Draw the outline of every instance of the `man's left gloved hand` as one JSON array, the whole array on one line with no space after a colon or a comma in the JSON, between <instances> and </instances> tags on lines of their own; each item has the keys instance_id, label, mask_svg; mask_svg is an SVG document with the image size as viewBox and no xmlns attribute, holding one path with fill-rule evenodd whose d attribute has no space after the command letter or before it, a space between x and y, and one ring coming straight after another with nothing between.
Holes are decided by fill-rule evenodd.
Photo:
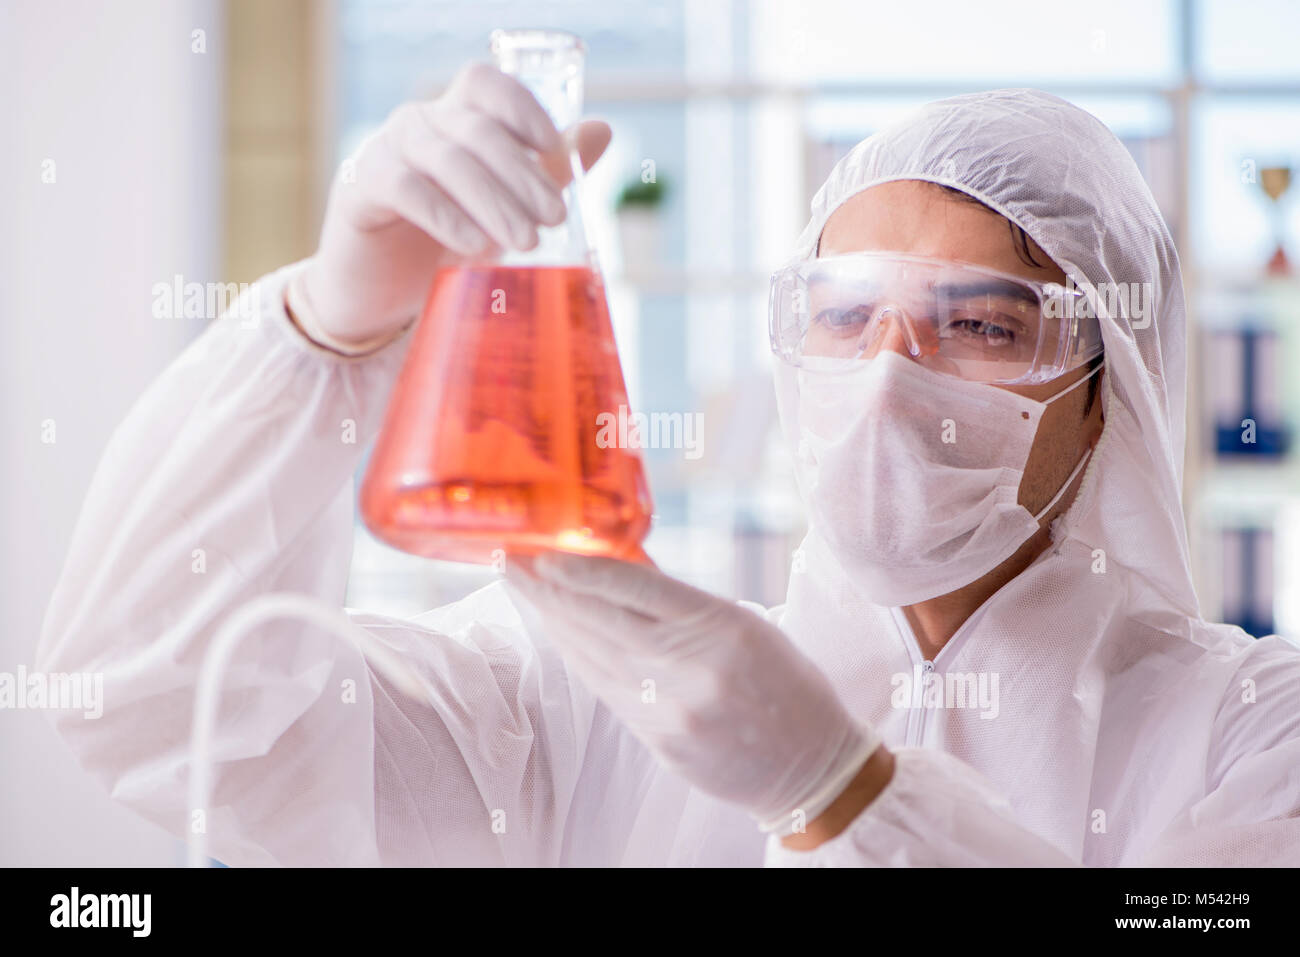
<instances>
[{"instance_id":1,"label":"man's left gloved hand","mask_svg":"<svg viewBox=\"0 0 1300 957\"><path fill-rule=\"evenodd\" d=\"M668 577L653 566L554 552L532 558L511 555L506 564L506 579L541 615L540 626L571 669L664 764L700 790L744 808L766 829L789 834L794 821L812 822L842 792L881 742L876 730L850 717L825 676L774 626L748 610Z\"/></svg>"}]
</instances>

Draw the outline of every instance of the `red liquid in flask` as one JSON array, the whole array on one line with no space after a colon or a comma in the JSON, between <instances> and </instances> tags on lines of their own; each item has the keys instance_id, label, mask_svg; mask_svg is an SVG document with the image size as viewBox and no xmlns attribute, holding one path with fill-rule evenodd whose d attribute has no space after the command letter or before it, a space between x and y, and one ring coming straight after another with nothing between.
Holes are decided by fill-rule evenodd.
<instances>
[{"instance_id":1,"label":"red liquid in flask","mask_svg":"<svg viewBox=\"0 0 1300 957\"><path fill-rule=\"evenodd\" d=\"M620 417L630 414L602 283L588 266L475 266L446 268L437 275L392 398L361 489L361 511L366 524L377 537L402 550L433 558L489 564L503 549L533 553L549 549L622 557L642 557L639 545L650 527L651 504L639 451L618 446Z\"/></svg>"}]
</instances>

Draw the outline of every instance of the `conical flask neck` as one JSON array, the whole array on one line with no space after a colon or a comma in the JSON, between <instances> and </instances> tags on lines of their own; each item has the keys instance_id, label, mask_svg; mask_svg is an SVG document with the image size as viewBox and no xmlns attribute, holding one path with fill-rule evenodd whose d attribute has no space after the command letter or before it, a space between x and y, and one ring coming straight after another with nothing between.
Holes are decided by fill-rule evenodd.
<instances>
[{"instance_id":1,"label":"conical flask neck","mask_svg":"<svg viewBox=\"0 0 1300 957\"><path fill-rule=\"evenodd\" d=\"M562 132L579 121L583 107L585 48L579 37L565 32L538 30L499 30L492 33L490 47L496 64L504 72L518 79L535 97ZM596 266L585 233L579 198L583 170L575 149L567 158L572 178L562 192L566 213L565 221L556 227L538 229L538 246L526 251L505 251L499 260L503 265Z\"/></svg>"},{"instance_id":2,"label":"conical flask neck","mask_svg":"<svg viewBox=\"0 0 1300 957\"><path fill-rule=\"evenodd\" d=\"M583 109L585 50L581 40L574 35L558 31L524 30L498 30L491 35L491 51L498 68L519 80L534 96L551 117L557 128L563 130L580 120Z\"/></svg>"}]
</instances>

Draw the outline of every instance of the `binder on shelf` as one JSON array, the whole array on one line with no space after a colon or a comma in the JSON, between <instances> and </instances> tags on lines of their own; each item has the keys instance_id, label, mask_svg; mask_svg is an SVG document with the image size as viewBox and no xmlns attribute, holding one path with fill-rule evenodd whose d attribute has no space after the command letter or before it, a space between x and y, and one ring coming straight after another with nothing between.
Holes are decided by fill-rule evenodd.
<instances>
[{"instance_id":1,"label":"binder on shelf","mask_svg":"<svg viewBox=\"0 0 1300 957\"><path fill-rule=\"evenodd\" d=\"M1248 456L1278 459L1286 455L1290 444L1289 431L1283 418L1280 381L1281 345L1279 336L1274 330L1247 327L1216 332L1211 335L1213 369L1211 403L1215 432L1215 450L1219 456Z\"/></svg>"},{"instance_id":2,"label":"binder on shelf","mask_svg":"<svg viewBox=\"0 0 1300 957\"><path fill-rule=\"evenodd\" d=\"M1237 527L1223 529L1221 552L1223 567L1222 616L1225 622L1237 625L1255 638L1275 634L1274 613L1274 537L1272 529L1257 527Z\"/></svg>"}]
</instances>

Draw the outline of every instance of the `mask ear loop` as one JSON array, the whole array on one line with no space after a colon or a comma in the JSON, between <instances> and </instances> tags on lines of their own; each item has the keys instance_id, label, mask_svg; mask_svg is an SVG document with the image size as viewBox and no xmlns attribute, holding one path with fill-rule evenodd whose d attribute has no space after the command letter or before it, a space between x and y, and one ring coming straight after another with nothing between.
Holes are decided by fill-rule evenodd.
<instances>
[{"instance_id":1,"label":"mask ear loop","mask_svg":"<svg viewBox=\"0 0 1300 957\"><path fill-rule=\"evenodd\" d=\"M1104 362L1098 364L1086 375L1059 392L1042 401L1044 405L1049 405L1053 402L1063 397L1084 384L1100 372L1104 366Z\"/></svg>"},{"instance_id":2,"label":"mask ear loop","mask_svg":"<svg viewBox=\"0 0 1300 957\"><path fill-rule=\"evenodd\" d=\"M1093 450L1090 445L1085 451L1069 476L1064 482L1047 505L1034 516L1035 522L1039 521L1054 508L1082 471L1088 462ZM1104 363L1099 364L1088 374L1050 398L1044 401L1044 406L1065 395L1087 382L1102 370Z\"/></svg>"},{"instance_id":3,"label":"mask ear loop","mask_svg":"<svg viewBox=\"0 0 1300 957\"><path fill-rule=\"evenodd\" d=\"M1088 462L1093 450L1090 446L1084 453L1070 475L1061 486L1048 504L1034 516L1034 520L1038 522L1053 509L1073 483Z\"/></svg>"}]
</instances>

